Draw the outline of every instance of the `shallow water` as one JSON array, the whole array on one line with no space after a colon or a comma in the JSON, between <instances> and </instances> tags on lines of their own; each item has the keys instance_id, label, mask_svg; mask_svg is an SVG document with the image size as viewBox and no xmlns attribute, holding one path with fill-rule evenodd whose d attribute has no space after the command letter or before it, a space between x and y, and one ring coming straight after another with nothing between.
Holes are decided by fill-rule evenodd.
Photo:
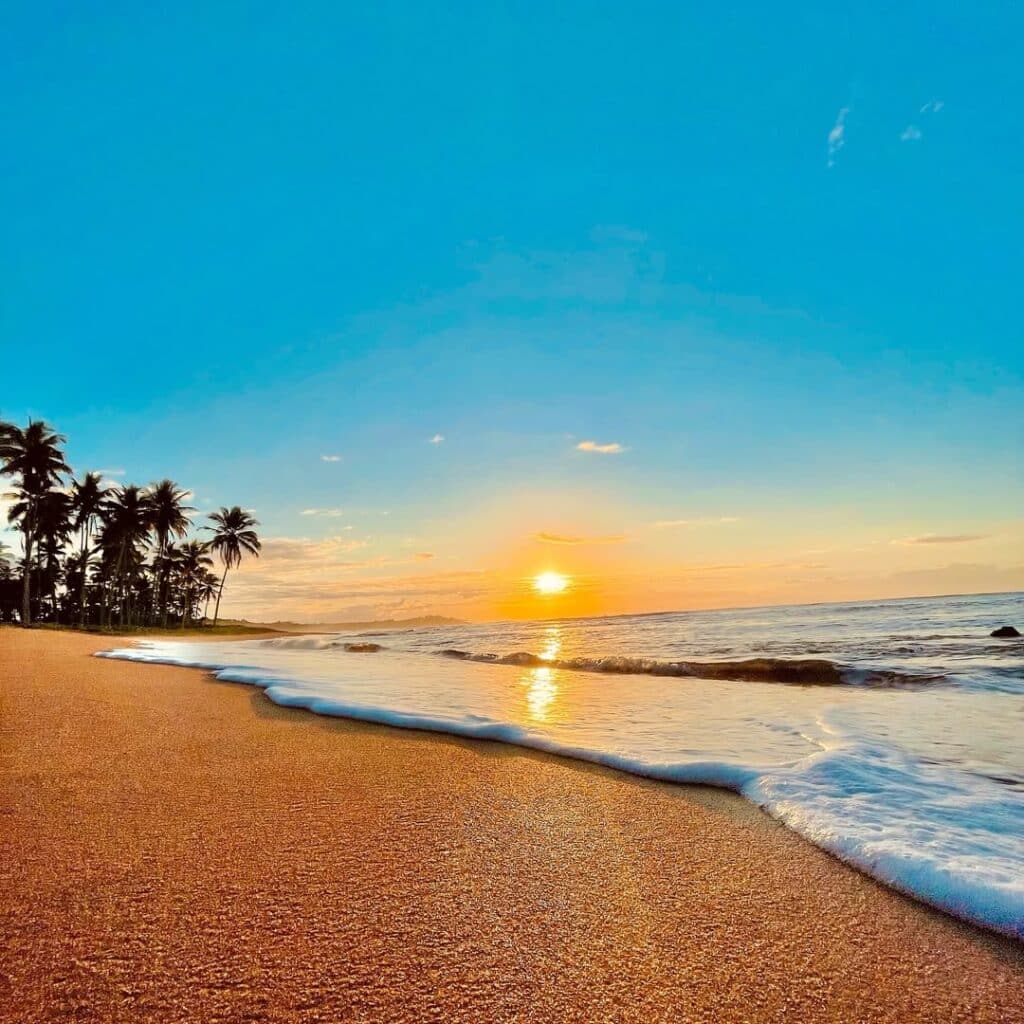
<instances>
[{"instance_id":1,"label":"shallow water","mask_svg":"<svg viewBox=\"0 0 1024 1024\"><path fill-rule=\"evenodd\" d=\"M301 636L226 643L147 641L106 656L209 667L224 679L261 685L273 701L322 713L521 744L675 782L699 782L733 788L811 840L888 884L966 919L1024 939L1024 640L993 640L987 634L999 624L1024 625L1024 593L861 603L431 628L370 635ZM813 685L793 685L791 660L827 662L807 675Z\"/></svg>"}]
</instances>

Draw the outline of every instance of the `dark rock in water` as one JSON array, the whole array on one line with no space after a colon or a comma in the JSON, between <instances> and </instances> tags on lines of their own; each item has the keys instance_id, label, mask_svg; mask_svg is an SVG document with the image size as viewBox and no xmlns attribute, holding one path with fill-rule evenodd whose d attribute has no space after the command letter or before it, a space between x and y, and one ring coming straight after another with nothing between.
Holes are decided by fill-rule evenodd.
<instances>
[{"instance_id":1,"label":"dark rock in water","mask_svg":"<svg viewBox=\"0 0 1024 1024\"><path fill-rule=\"evenodd\" d=\"M991 632L990 636L994 638L1016 638L1021 637L1021 633L1013 626L1003 626Z\"/></svg>"},{"instance_id":2,"label":"dark rock in water","mask_svg":"<svg viewBox=\"0 0 1024 1024\"><path fill-rule=\"evenodd\" d=\"M345 643L344 648L347 652L358 653L370 653L379 651L383 649L382 644L368 643Z\"/></svg>"}]
</instances>

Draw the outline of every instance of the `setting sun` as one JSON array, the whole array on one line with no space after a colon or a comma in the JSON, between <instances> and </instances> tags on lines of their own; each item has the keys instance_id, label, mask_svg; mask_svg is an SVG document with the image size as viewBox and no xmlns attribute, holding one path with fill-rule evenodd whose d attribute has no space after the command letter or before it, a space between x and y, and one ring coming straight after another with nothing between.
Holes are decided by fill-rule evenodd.
<instances>
[{"instance_id":1,"label":"setting sun","mask_svg":"<svg viewBox=\"0 0 1024 1024\"><path fill-rule=\"evenodd\" d=\"M565 575L551 571L542 573L535 577L533 584L534 589L541 594L557 594L565 591L569 584L569 579Z\"/></svg>"}]
</instances>

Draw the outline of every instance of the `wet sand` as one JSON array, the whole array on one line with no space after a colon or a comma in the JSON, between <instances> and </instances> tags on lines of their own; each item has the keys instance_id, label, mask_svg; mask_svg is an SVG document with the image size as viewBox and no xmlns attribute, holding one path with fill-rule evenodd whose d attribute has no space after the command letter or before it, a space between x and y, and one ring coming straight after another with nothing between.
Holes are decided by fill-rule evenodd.
<instances>
[{"instance_id":1,"label":"wet sand","mask_svg":"<svg viewBox=\"0 0 1024 1024\"><path fill-rule=\"evenodd\" d=\"M1024 948L931 912L847 868L730 794L645 781L603 769L509 747L329 719L277 707L252 688L216 682L200 671L89 658L91 652L124 643L80 634L0 628L0 1022L44 1021L709 1021L1024 1021Z\"/></svg>"}]
</instances>

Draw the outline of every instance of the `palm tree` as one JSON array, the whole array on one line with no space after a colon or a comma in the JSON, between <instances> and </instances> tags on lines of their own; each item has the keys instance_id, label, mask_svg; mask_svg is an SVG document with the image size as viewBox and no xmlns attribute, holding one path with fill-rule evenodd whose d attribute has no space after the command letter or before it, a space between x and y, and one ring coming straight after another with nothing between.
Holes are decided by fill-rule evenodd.
<instances>
[{"instance_id":1,"label":"palm tree","mask_svg":"<svg viewBox=\"0 0 1024 1024\"><path fill-rule=\"evenodd\" d=\"M252 515L235 505L230 509L222 507L218 512L210 514L209 518L216 525L202 528L214 533L210 546L220 557L224 565L224 569L217 595L215 607L214 627L219 617L219 606L228 570L239 565L244 551L258 558L262 546L253 528L259 524Z\"/></svg>"},{"instance_id":2,"label":"palm tree","mask_svg":"<svg viewBox=\"0 0 1024 1024\"><path fill-rule=\"evenodd\" d=\"M37 512L37 543L39 578L38 594L41 599L44 592L49 597L53 621L59 621L56 591L60 576L60 554L72 531L71 497L63 491L51 489L40 497Z\"/></svg>"},{"instance_id":3,"label":"palm tree","mask_svg":"<svg viewBox=\"0 0 1024 1024\"><path fill-rule=\"evenodd\" d=\"M210 601L215 599L218 595L220 581L216 575L208 570L204 571L199 580L196 598L198 602L202 602L204 607L203 614L203 620L208 619L208 609Z\"/></svg>"},{"instance_id":4,"label":"palm tree","mask_svg":"<svg viewBox=\"0 0 1024 1024\"><path fill-rule=\"evenodd\" d=\"M183 609L180 627L183 631L190 620L193 600L202 583L202 579L214 562L207 553L211 545L194 540L181 545L178 551L177 567L182 579L184 588Z\"/></svg>"},{"instance_id":5,"label":"palm tree","mask_svg":"<svg viewBox=\"0 0 1024 1024\"><path fill-rule=\"evenodd\" d=\"M158 575L158 599L161 609L163 627L167 625L168 604L167 585L167 561L164 556L171 539L184 537L190 524L190 513L196 510L183 502L191 495L172 480L165 479L150 485L148 492L153 512L153 529L157 545L156 560Z\"/></svg>"},{"instance_id":6,"label":"palm tree","mask_svg":"<svg viewBox=\"0 0 1024 1024\"><path fill-rule=\"evenodd\" d=\"M87 472L82 480L73 482L71 492L72 509L74 516L73 526L79 530L79 543L82 562L79 595L79 625L84 628L86 616L85 588L90 556L90 545L92 536L105 505L106 490L99 473Z\"/></svg>"},{"instance_id":7,"label":"palm tree","mask_svg":"<svg viewBox=\"0 0 1024 1024\"><path fill-rule=\"evenodd\" d=\"M19 518L23 535L24 557L21 620L23 626L31 626L31 582L33 547L37 537L39 501L70 469L65 460L61 447L66 439L53 431L45 422L30 420L25 429L6 423L0 431L0 473L18 477L18 494L24 503L24 508Z\"/></svg>"},{"instance_id":8,"label":"palm tree","mask_svg":"<svg viewBox=\"0 0 1024 1024\"><path fill-rule=\"evenodd\" d=\"M142 551L148 539L153 520L152 508L147 493L133 484L120 487L112 488L106 504L103 531L101 543L113 557L113 574L116 585L120 588L122 622L126 616L131 625L131 581L142 563Z\"/></svg>"}]
</instances>

